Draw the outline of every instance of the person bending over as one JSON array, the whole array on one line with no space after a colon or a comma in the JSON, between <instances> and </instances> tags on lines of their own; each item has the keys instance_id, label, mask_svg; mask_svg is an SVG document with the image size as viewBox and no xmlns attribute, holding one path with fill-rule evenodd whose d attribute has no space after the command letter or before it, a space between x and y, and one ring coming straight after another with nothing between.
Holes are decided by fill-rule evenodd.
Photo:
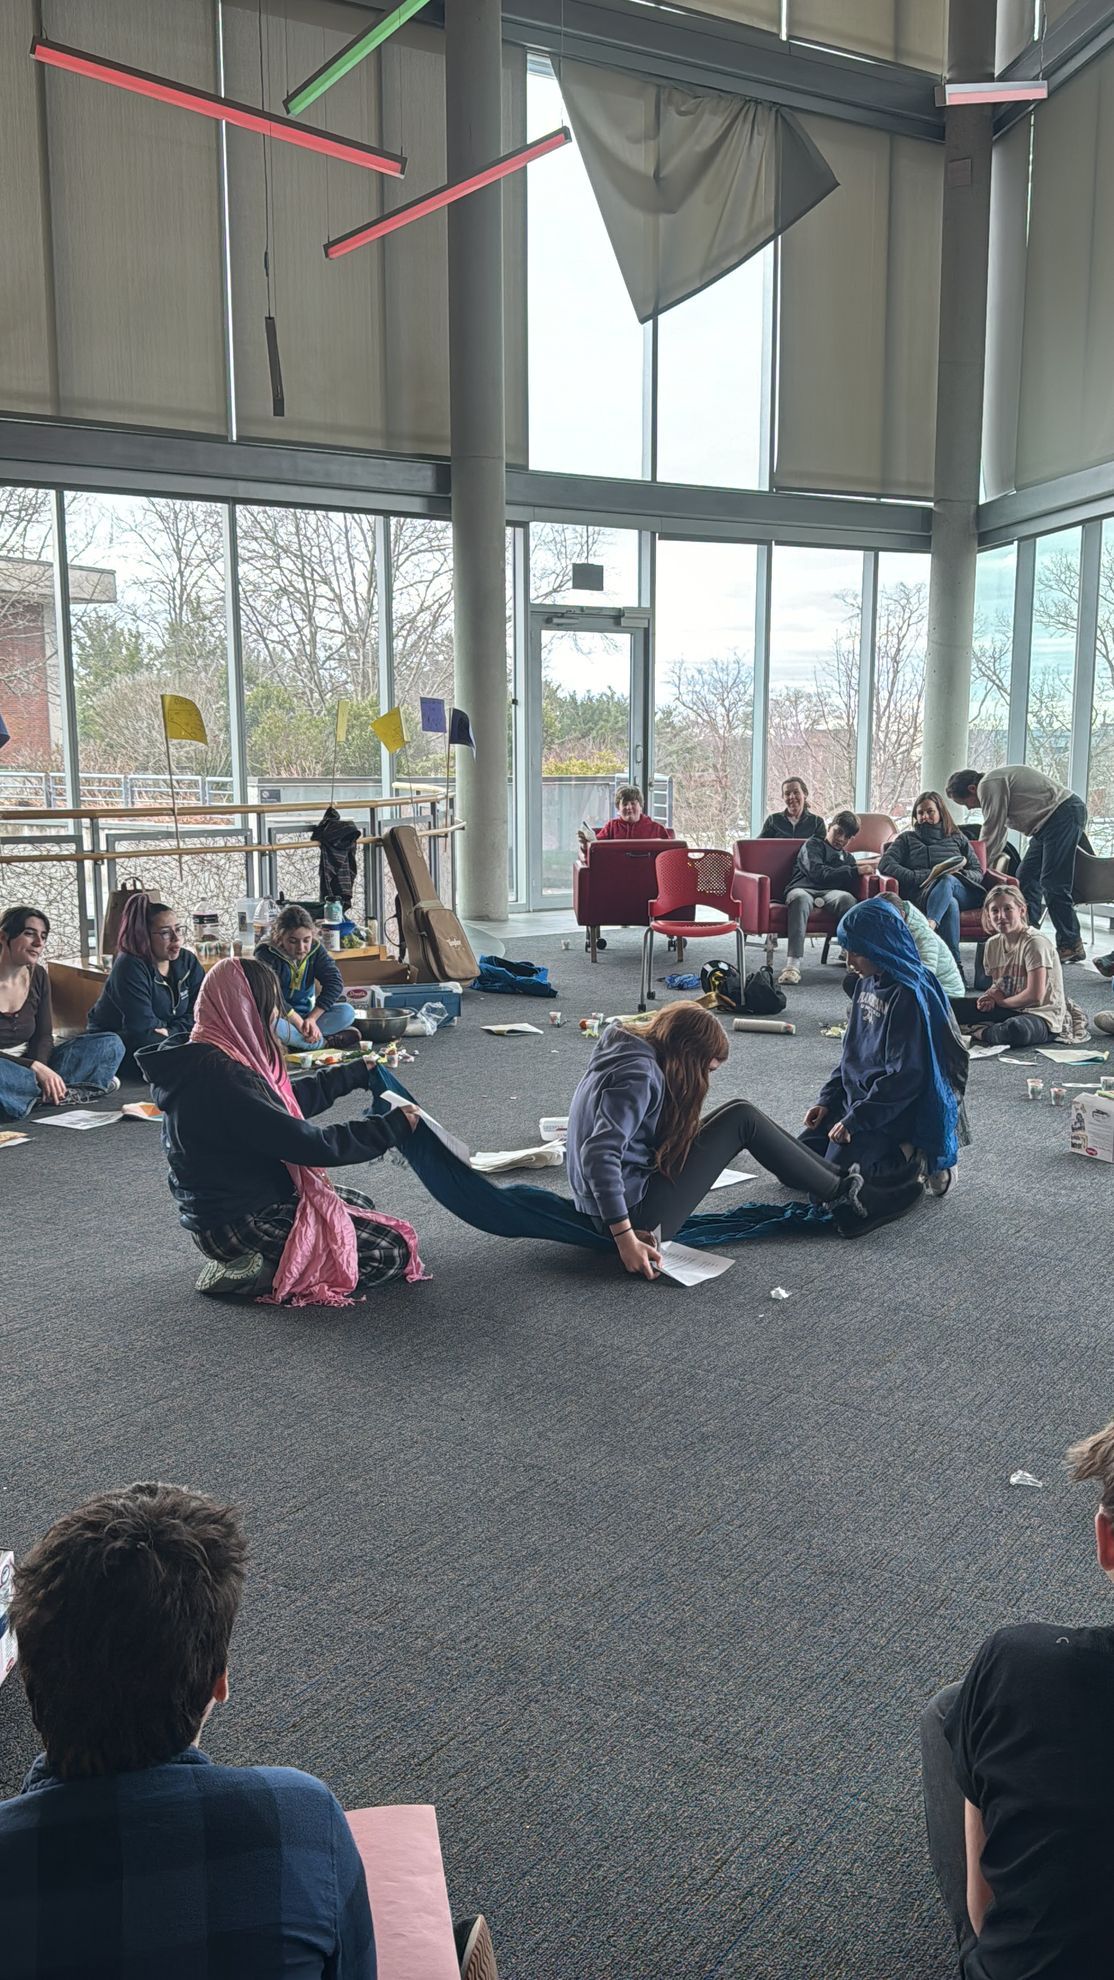
<instances>
[{"instance_id":1,"label":"person bending over","mask_svg":"<svg viewBox=\"0 0 1114 1980\"><path fill-rule=\"evenodd\" d=\"M120 1039L107 1033L98 1038L83 1036L55 1045L49 973L42 960L50 930L49 918L41 909L15 905L0 914L0 1121L22 1121L37 1107L84 1102L120 1085L115 1075L125 1049Z\"/></svg>"},{"instance_id":2,"label":"person bending over","mask_svg":"<svg viewBox=\"0 0 1114 1980\"><path fill-rule=\"evenodd\" d=\"M1014 765L983 773L973 769L958 770L947 780L947 796L968 810L981 808L988 867L994 868L1009 827L1029 836L1029 844L1016 874L1034 928L1039 924L1046 904L1053 924L1060 961L1075 962L1087 958L1072 895L1076 853L1085 837L1087 811L1082 799L1029 765Z\"/></svg>"},{"instance_id":3,"label":"person bending over","mask_svg":"<svg viewBox=\"0 0 1114 1980\"><path fill-rule=\"evenodd\" d=\"M856 904L859 878L856 863L845 847L860 831L860 820L851 810L835 813L823 837L806 838L797 856L785 895L788 914L787 961L777 980L783 985L800 984L808 917L815 908L825 908L840 917Z\"/></svg>"},{"instance_id":4,"label":"person bending over","mask_svg":"<svg viewBox=\"0 0 1114 1980\"><path fill-rule=\"evenodd\" d=\"M882 855L878 871L896 878L901 896L914 902L935 925L958 966L960 962L960 911L982 907L985 893L985 877L967 835L958 828L941 794L925 790L914 800L912 828L899 834Z\"/></svg>"},{"instance_id":5,"label":"person bending over","mask_svg":"<svg viewBox=\"0 0 1114 1980\"><path fill-rule=\"evenodd\" d=\"M808 808L809 789L803 778L792 776L783 783L781 790L783 809L766 817L758 836L762 838L784 838L805 839L814 837L823 839L826 829L824 819Z\"/></svg>"},{"instance_id":6,"label":"person bending over","mask_svg":"<svg viewBox=\"0 0 1114 1980\"><path fill-rule=\"evenodd\" d=\"M961 1973L965 1980L1105 1980L1112 1965L1108 1884L1114 1852L1114 1809L1109 1788L1114 1769L1114 1628L1028 1622L1002 1628L985 1640L963 1682L946 1685L928 1705L921 1722L924 1801L931 1863L955 1932ZM1103 1574L1114 1580L1114 1426L1113 1422L1066 1453L1073 1480L1098 1482L1101 1498L1093 1523L1097 1556Z\"/></svg>"},{"instance_id":7,"label":"person bending over","mask_svg":"<svg viewBox=\"0 0 1114 1980\"><path fill-rule=\"evenodd\" d=\"M290 1767L225 1767L209 1761L198 1746L209 1715L229 1697L228 1653L245 1574L246 1541L233 1508L170 1484L140 1483L94 1497L58 1520L17 1566L11 1616L18 1635L20 1672L42 1748L17 1796L0 1804L0 1882L6 1894L3 1969L7 1980L45 1980L64 1975L208 1975L210 1980L267 1980L280 1972L374 1980L377 1960L364 1870L342 1810L323 1782Z\"/></svg>"},{"instance_id":8,"label":"person bending over","mask_svg":"<svg viewBox=\"0 0 1114 1980\"><path fill-rule=\"evenodd\" d=\"M280 909L267 940L255 949L255 959L268 965L278 977L285 1013L278 1025L276 1034L282 1044L295 1049L318 1046L327 1038L336 1046L358 1045L359 1033L353 1029L354 1007L347 1001L339 968L317 938L311 915L295 903Z\"/></svg>"},{"instance_id":9,"label":"person bending over","mask_svg":"<svg viewBox=\"0 0 1114 1980\"><path fill-rule=\"evenodd\" d=\"M743 1151L752 1155L782 1183L829 1206L842 1236L854 1237L905 1213L919 1197L919 1184L881 1190L863 1182L858 1173L842 1177L747 1100L733 1099L701 1119L711 1074L725 1063L730 1049L727 1034L713 1013L687 1000L670 1006L636 1029L616 1022L605 1031L571 1100L565 1155L576 1207L611 1234L626 1270L653 1279L661 1266L654 1231L667 1241L676 1233L724 1169Z\"/></svg>"},{"instance_id":10,"label":"person bending over","mask_svg":"<svg viewBox=\"0 0 1114 1980\"><path fill-rule=\"evenodd\" d=\"M619 787L616 794L617 815L594 833L594 839L607 842L633 840L646 841L672 841L675 835L672 829L660 824L645 812L642 792L638 787L628 784ZM606 949L607 945L597 928L595 932L595 949ZM582 827L578 834L580 844L585 847L592 842ZM587 928L585 945L586 952L591 953L593 929Z\"/></svg>"},{"instance_id":11,"label":"person bending over","mask_svg":"<svg viewBox=\"0 0 1114 1980\"><path fill-rule=\"evenodd\" d=\"M423 1275L411 1226L377 1214L370 1198L356 1190L335 1188L322 1170L371 1161L402 1141L418 1117L413 1108L318 1129L306 1117L321 1113L344 1095L368 1085L368 1067L360 1060L307 1076L291 1087L274 1033L282 1012L278 978L263 962L227 959L215 964L201 987L193 1036L142 1052L139 1063L165 1118L163 1136L180 1221L210 1262L198 1279L198 1291L264 1296L294 1304L347 1304L349 1295L403 1276L412 1281Z\"/></svg>"},{"instance_id":12,"label":"person bending over","mask_svg":"<svg viewBox=\"0 0 1114 1980\"><path fill-rule=\"evenodd\" d=\"M188 1036L205 971L194 953L182 945L180 927L171 909L142 891L130 895L120 921L117 951L104 990L87 1017L87 1030L91 1033L116 1032L133 1055L164 1040Z\"/></svg>"},{"instance_id":13,"label":"person bending over","mask_svg":"<svg viewBox=\"0 0 1114 1980\"><path fill-rule=\"evenodd\" d=\"M1026 905L1018 887L999 886L987 893L982 922L990 937L985 946L984 963L992 982L978 997L967 997L953 1005L959 1024L971 1029L972 1038L981 1043L1014 1046L1038 1046L1075 1040L1076 1028L1068 1008L1060 959L1051 939L1029 926Z\"/></svg>"},{"instance_id":14,"label":"person bending over","mask_svg":"<svg viewBox=\"0 0 1114 1980\"><path fill-rule=\"evenodd\" d=\"M921 964L912 937L893 907L881 897L857 904L841 921L838 932L857 980L840 1062L806 1115L802 1143L840 1169L854 1162L866 1177L906 1172L911 1156L923 1170L931 1193L943 1195L952 1180L958 1153L959 1110L967 1080L968 1056L940 982Z\"/></svg>"}]
</instances>

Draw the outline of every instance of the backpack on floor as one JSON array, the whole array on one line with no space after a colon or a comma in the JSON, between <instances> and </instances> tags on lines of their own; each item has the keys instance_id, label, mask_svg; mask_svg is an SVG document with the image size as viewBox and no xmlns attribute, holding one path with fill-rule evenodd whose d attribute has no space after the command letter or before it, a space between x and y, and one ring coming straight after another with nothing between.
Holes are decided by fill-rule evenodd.
<instances>
[{"instance_id":1,"label":"backpack on floor","mask_svg":"<svg viewBox=\"0 0 1114 1980\"><path fill-rule=\"evenodd\" d=\"M743 1000L743 1008L748 1016L774 1016L786 1008L787 998L774 979L772 969L766 965L753 972L747 979Z\"/></svg>"},{"instance_id":2,"label":"backpack on floor","mask_svg":"<svg viewBox=\"0 0 1114 1980\"><path fill-rule=\"evenodd\" d=\"M488 992L546 997L555 997L558 993L556 987L548 982L548 968L535 965L527 961L513 961L507 958L484 954L479 960L479 972L472 987Z\"/></svg>"},{"instance_id":3,"label":"backpack on floor","mask_svg":"<svg viewBox=\"0 0 1114 1980\"><path fill-rule=\"evenodd\" d=\"M411 824L390 825L383 835L384 851L397 888L400 952L416 970L418 981L445 982L469 982L477 975L477 961L458 917L438 898L417 831Z\"/></svg>"}]
</instances>

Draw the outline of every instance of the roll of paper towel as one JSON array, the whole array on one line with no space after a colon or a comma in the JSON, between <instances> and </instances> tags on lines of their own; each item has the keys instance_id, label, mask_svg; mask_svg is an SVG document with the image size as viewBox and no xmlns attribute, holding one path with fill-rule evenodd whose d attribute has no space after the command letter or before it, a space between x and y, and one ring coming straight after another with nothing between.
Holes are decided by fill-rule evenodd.
<instances>
[{"instance_id":1,"label":"roll of paper towel","mask_svg":"<svg viewBox=\"0 0 1114 1980\"><path fill-rule=\"evenodd\" d=\"M795 1035L795 1024L780 1019L764 1018L738 1017L733 1020L733 1031L738 1032L753 1032Z\"/></svg>"}]
</instances>

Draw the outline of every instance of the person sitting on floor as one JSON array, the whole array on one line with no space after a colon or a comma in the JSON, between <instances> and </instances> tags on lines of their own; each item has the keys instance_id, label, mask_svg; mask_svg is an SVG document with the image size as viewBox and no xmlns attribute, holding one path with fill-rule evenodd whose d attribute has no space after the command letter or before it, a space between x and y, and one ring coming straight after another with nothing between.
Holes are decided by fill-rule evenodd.
<instances>
[{"instance_id":1,"label":"person sitting on floor","mask_svg":"<svg viewBox=\"0 0 1114 1980\"><path fill-rule=\"evenodd\" d=\"M854 1162L866 1177L906 1173L911 1156L924 1171L930 1192L942 1195L950 1185L957 1160L960 1106L967 1081L968 1056L940 982L921 963L911 936L892 906L879 897L858 904L844 916L837 932L857 981L840 1061L806 1116L802 1143L840 1169Z\"/></svg>"},{"instance_id":2,"label":"person sitting on floor","mask_svg":"<svg viewBox=\"0 0 1114 1980\"><path fill-rule=\"evenodd\" d=\"M22 1121L37 1107L82 1103L120 1086L115 1075L125 1050L119 1037L106 1033L98 1038L82 1036L55 1045L49 973L42 960L50 930L49 916L38 908L22 905L9 908L0 915L0 1121Z\"/></svg>"},{"instance_id":3,"label":"person sitting on floor","mask_svg":"<svg viewBox=\"0 0 1114 1980\"><path fill-rule=\"evenodd\" d=\"M645 813L642 790L631 784L619 786L616 795L616 816L594 832L594 839L600 841L652 840L671 841L675 836L673 830L661 824ZM582 848L592 842L583 826L577 834ZM595 932L595 948L600 951L608 946L596 928ZM593 929L587 928L585 945L586 952L591 953Z\"/></svg>"},{"instance_id":4,"label":"person sitting on floor","mask_svg":"<svg viewBox=\"0 0 1114 1980\"><path fill-rule=\"evenodd\" d=\"M710 1077L729 1058L729 1039L718 1019L699 1004L674 1003L637 1028L616 1021L603 1034L570 1103L566 1148L568 1174L575 1206L611 1234L626 1271L654 1279L662 1263L655 1232L665 1241L673 1237L725 1168L742 1153L749 1153L783 1184L828 1206L842 1235L853 1238L905 1213L920 1195L918 1182L877 1190L857 1173L839 1175L746 1099L733 1099L701 1119Z\"/></svg>"},{"instance_id":5,"label":"person sitting on floor","mask_svg":"<svg viewBox=\"0 0 1114 1980\"><path fill-rule=\"evenodd\" d=\"M937 979L949 1000L963 998L965 986L961 971L949 949L931 924L914 904L897 894L887 892L876 897L900 914L911 935L919 957L926 970ZM852 997L859 979L857 973L849 970L842 983L847 997Z\"/></svg>"},{"instance_id":6,"label":"person sitting on floor","mask_svg":"<svg viewBox=\"0 0 1114 1980\"><path fill-rule=\"evenodd\" d=\"M1014 1980L1039 1974L1042 1980L1105 1980L1111 1969L1110 1921L1106 1887L1114 1842L1110 1781L1114 1762L1114 1628L1025 1622L1001 1628L985 1640L963 1682L948 1685L928 1704L921 1722L924 1797L930 1860L955 1932L963 1980ZM1114 1429L1114 1423L1067 1451L1070 1473L1075 1482L1097 1481L1101 1495L1093 1526L1101 1572L1114 1580Z\"/></svg>"},{"instance_id":7,"label":"person sitting on floor","mask_svg":"<svg viewBox=\"0 0 1114 1980\"><path fill-rule=\"evenodd\" d=\"M169 1163L169 1180L182 1223L210 1262L196 1284L201 1292L255 1296L295 1304L347 1305L351 1295L400 1277L413 1281L424 1276L411 1226L375 1212L371 1199L357 1190L336 1188L321 1170L371 1161L399 1143L418 1119L413 1108L318 1129L305 1117L323 1112L343 1095L368 1086L368 1066L361 1059L304 1077L292 1088L274 1034L283 1006L276 974L261 961L226 959L215 964L201 987L193 1035L140 1053L140 1066L165 1117L163 1136Z\"/></svg>"},{"instance_id":8,"label":"person sitting on floor","mask_svg":"<svg viewBox=\"0 0 1114 1980\"><path fill-rule=\"evenodd\" d=\"M937 929L960 969L960 911L981 908L985 895L985 878L968 836L958 828L943 797L937 791L924 791L917 797L912 808L913 826L896 837L882 855L878 872L896 878L901 896L914 902Z\"/></svg>"},{"instance_id":9,"label":"person sitting on floor","mask_svg":"<svg viewBox=\"0 0 1114 1980\"><path fill-rule=\"evenodd\" d=\"M43 1980L61 1974L271 1976L281 1971L375 1980L376 1957L365 1873L343 1811L324 1783L293 1768L217 1766L199 1748L209 1714L229 1699L228 1652L245 1574L246 1541L233 1508L170 1484L141 1483L97 1496L60 1518L17 1566L11 1616L19 1641L19 1668L42 1747L17 1796L0 1804L0 1882L5 1890L4 1969L7 1980Z\"/></svg>"},{"instance_id":10,"label":"person sitting on floor","mask_svg":"<svg viewBox=\"0 0 1114 1980\"><path fill-rule=\"evenodd\" d=\"M130 894L120 921L116 956L100 997L88 1014L88 1033L116 1032L131 1055L170 1039L188 1036L205 971L194 953L182 945L180 928L172 910L143 891Z\"/></svg>"},{"instance_id":11,"label":"person sitting on floor","mask_svg":"<svg viewBox=\"0 0 1114 1980\"><path fill-rule=\"evenodd\" d=\"M280 909L267 940L257 946L254 958L268 965L278 977L285 1012L275 1033L283 1045L294 1049L319 1046L326 1039L337 1047L357 1046L361 1040L353 1025L355 1010L345 997L345 990L338 966L318 939L309 911L294 903Z\"/></svg>"},{"instance_id":12,"label":"person sitting on floor","mask_svg":"<svg viewBox=\"0 0 1114 1980\"><path fill-rule=\"evenodd\" d=\"M759 838L797 839L824 838L826 829L825 820L808 808L809 789L804 779L798 776L791 776L785 780L781 788L783 807L782 811L769 814L761 827Z\"/></svg>"},{"instance_id":13,"label":"person sitting on floor","mask_svg":"<svg viewBox=\"0 0 1114 1980\"><path fill-rule=\"evenodd\" d=\"M860 821L854 812L844 809L833 816L824 836L805 839L797 856L786 891L788 929L787 942L787 961L777 980L783 985L800 984L807 922L814 908L826 909L839 918L857 903L859 871L846 846L860 831Z\"/></svg>"},{"instance_id":14,"label":"person sitting on floor","mask_svg":"<svg viewBox=\"0 0 1114 1980\"><path fill-rule=\"evenodd\" d=\"M978 1043L1016 1047L1074 1043L1087 1036L1086 1019L1066 997L1061 961L1052 939L1029 926L1026 903L1018 888L1002 885L987 893L982 920L988 935L983 962L992 982L978 997L967 997L953 1006L958 1020Z\"/></svg>"}]
</instances>

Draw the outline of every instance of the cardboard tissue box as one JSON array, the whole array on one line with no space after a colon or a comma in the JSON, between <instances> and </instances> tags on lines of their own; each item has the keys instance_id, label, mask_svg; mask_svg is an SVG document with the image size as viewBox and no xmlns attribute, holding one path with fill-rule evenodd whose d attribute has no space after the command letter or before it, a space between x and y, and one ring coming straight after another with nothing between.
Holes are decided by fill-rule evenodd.
<instances>
[{"instance_id":1,"label":"cardboard tissue box","mask_svg":"<svg viewBox=\"0 0 1114 1980\"><path fill-rule=\"evenodd\" d=\"M1077 1154L1109 1163L1114 1162L1114 1098L1103 1094L1081 1092L1073 1098L1071 1116L1071 1150Z\"/></svg>"},{"instance_id":2,"label":"cardboard tissue box","mask_svg":"<svg viewBox=\"0 0 1114 1980\"><path fill-rule=\"evenodd\" d=\"M13 1592L15 1556L13 1551L0 1553L0 1684L9 1675L17 1660L15 1635L10 1623L9 1610Z\"/></svg>"}]
</instances>

